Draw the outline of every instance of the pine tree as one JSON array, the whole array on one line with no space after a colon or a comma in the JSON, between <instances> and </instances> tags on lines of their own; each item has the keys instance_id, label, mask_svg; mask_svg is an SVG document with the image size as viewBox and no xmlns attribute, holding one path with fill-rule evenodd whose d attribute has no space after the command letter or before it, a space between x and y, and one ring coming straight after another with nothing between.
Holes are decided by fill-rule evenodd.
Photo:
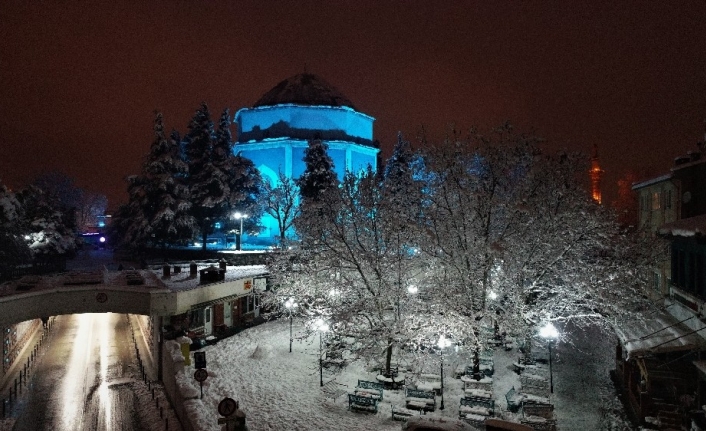
<instances>
[{"instance_id":1,"label":"pine tree","mask_svg":"<svg viewBox=\"0 0 706 431\"><path fill-rule=\"evenodd\" d=\"M233 154L233 144L230 129L229 110L225 109L220 117L217 129L214 131L207 105L203 104L196 113L189 127L189 132L186 137L186 157L189 168L188 182L192 204L192 213L201 229L203 247L205 250L207 237L216 221L229 222L230 213L237 209L248 214L247 224L252 228L263 212L258 202L262 186L260 174L250 160Z\"/></svg>"},{"instance_id":2,"label":"pine tree","mask_svg":"<svg viewBox=\"0 0 706 431\"><path fill-rule=\"evenodd\" d=\"M299 187L303 205L305 206L317 203L322 199L323 192L338 185L338 180L334 168L334 164L328 153L328 144L318 139L309 141L303 157L306 167L300 178L296 180L297 186Z\"/></svg>"},{"instance_id":3,"label":"pine tree","mask_svg":"<svg viewBox=\"0 0 706 431\"><path fill-rule=\"evenodd\" d=\"M192 214L201 230L202 242L202 249L206 249L207 239L212 230L215 219L222 211L222 204L228 200L230 191L227 184L227 179L223 171L216 167L213 162L215 133L208 106L204 102L197 111L188 127L189 131L185 138L185 152L189 170L187 182L192 206Z\"/></svg>"},{"instance_id":4,"label":"pine tree","mask_svg":"<svg viewBox=\"0 0 706 431\"><path fill-rule=\"evenodd\" d=\"M188 168L181 156L180 138L178 132L173 131L168 140L164 133L163 117L161 113L157 113L155 121L155 139L151 145L150 152L143 166L143 174L146 179L149 198L149 207L143 210L148 219L151 241L163 247L191 238L195 227L195 222L193 217L190 213L191 204L189 198L188 189L184 183Z\"/></svg>"},{"instance_id":5,"label":"pine tree","mask_svg":"<svg viewBox=\"0 0 706 431\"><path fill-rule=\"evenodd\" d=\"M0 268L6 266L11 266L28 263L31 259L31 253L27 244L23 239L23 233L21 227L21 221L23 217L23 209L15 194L4 185L0 183Z\"/></svg>"}]
</instances>

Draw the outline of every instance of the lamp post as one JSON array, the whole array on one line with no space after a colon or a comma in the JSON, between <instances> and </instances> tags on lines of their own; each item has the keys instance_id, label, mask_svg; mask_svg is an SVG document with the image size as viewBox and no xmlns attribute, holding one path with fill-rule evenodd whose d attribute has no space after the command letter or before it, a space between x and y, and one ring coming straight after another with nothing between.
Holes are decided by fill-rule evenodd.
<instances>
[{"instance_id":1,"label":"lamp post","mask_svg":"<svg viewBox=\"0 0 706 431\"><path fill-rule=\"evenodd\" d=\"M290 322L290 339L289 350L290 354L292 352L293 334L293 310L297 307L297 303L295 302L293 298L289 298L285 303L285 307L287 308L289 312Z\"/></svg>"},{"instance_id":2,"label":"lamp post","mask_svg":"<svg viewBox=\"0 0 706 431\"><path fill-rule=\"evenodd\" d=\"M239 240L237 246L237 250L241 251L242 249L243 226L243 219L247 218L249 216L246 214L238 212L237 212L234 214L234 218L240 220L240 228L238 238Z\"/></svg>"},{"instance_id":3,"label":"lamp post","mask_svg":"<svg viewBox=\"0 0 706 431\"><path fill-rule=\"evenodd\" d=\"M545 326L540 329L540 336L548 341L549 366L550 378L550 393L553 393L553 384L552 361L552 346L558 337L559 334L557 329L553 326L551 322L547 322Z\"/></svg>"},{"instance_id":4,"label":"lamp post","mask_svg":"<svg viewBox=\"0 0 706 431\"><path fill-rule=\"evenodd\" d=\"M323 357L322 340L322 336L324 332L328 331L329 327L324 320L320 318L315 321L314 327L319 331L320 339L320 353L319 357L320 379L320 386L323 387Z\"/></svg>"},{"instance_id":5,"label":"lamp post","mask_svg":"<svg viewBox=\"0 0 706 431\"><path fill-rule=\"evenodd\" d=\"M444 348L448 347L452 343L442 335L441 335L438 341L437 345L439 346L441 354L440 371L441 371L440 375L441 379L441 397L440 410L444 410L444 375L443 370L444 372L443 361L443 354Z\"/></svg>"}]
</instances>

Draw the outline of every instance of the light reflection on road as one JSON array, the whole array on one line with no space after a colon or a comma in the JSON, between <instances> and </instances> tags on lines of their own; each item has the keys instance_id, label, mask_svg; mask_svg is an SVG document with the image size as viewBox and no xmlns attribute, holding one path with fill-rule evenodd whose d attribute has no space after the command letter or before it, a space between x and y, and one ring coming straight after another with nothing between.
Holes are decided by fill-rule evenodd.
<instances>
[{"instance_id":1,"label":"light reflection on road","mask_svg":"<svg viewBox=\"0 0 706 431\"><path fill-rule=\"evenodd\" d=\"M27 402L16 422L15 431L48 429L57 430L140 430L135 413L135 399L129 384L137 374L126 315L106 313L102 314L81 314L57 317L49 347L41 359L33 376Z\"/></svg>"}]
</instances>

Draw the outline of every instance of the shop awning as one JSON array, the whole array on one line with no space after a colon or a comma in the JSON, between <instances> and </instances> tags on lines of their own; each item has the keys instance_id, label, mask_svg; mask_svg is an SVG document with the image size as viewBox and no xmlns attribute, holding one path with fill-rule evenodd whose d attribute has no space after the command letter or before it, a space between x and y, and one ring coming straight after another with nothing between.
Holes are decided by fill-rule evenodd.
<instances>
[{"instance_id":1,"label":"shop awning","mask_svg":"<svg viewBox=\"0 0 706 431\"><path fill-rule=\"evenodd\" d=\"M685 325L686 321L679 321L667 313L662 312L638 321L624 322L616 328L619 339L628 358L636 356L645 356L676 351L699 350L706 350L706 340L699 335L706 336L706 326L701 325L704 329L696 331ZM696 319L693 315L689 320Z\"/></svg>"}]
</instances>

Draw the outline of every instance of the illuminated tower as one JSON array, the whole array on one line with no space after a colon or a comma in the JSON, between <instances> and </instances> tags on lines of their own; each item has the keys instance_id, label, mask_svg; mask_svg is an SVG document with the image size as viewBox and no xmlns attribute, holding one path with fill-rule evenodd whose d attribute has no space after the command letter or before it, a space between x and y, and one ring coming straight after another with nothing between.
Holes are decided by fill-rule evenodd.
<instances>
[{"instance_id":1,"label":"illuminated tower","mask_svg":"<svg viewBox=\"0 0 706 431\"><path fill-rule=\"evenodd\" d=\"M601 204L602 200L601 189L601 179L604 172L599 165L597 145L594 144L594 148L593 155L591 161L590 178L591 176L591 191L593 200L600 204Z\"/></svg>"}]
</instances>

